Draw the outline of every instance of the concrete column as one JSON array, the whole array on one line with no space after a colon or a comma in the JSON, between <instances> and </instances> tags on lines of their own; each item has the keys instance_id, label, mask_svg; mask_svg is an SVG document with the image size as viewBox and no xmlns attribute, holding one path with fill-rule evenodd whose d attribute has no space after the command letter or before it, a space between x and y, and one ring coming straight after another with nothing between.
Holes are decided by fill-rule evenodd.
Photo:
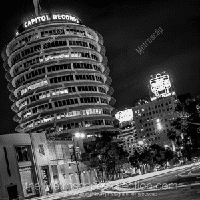
<instances>
[{"instance_id":1,"label":"concrete column","mask_svg":"<svg viewBox=\"0 0 200 200\"><path fill-rule=\"evenodd\" d=\"M57 165L58 175L58 183L59 185L56 189L59 191L61 191L64 186L64 178L62 172L61 174L61 170L60 165Z\"/></svg>"},{"instance_id":2,"label":"concrete column","mask_svg":"<svg viewBox=\"0 0 200 200\"><path fill-rule=\"evenodd\" d=\"M86 172L87 179L87 183L85 184L91 185L90 175L88 169Z\"/></svg>"}]
</instances>

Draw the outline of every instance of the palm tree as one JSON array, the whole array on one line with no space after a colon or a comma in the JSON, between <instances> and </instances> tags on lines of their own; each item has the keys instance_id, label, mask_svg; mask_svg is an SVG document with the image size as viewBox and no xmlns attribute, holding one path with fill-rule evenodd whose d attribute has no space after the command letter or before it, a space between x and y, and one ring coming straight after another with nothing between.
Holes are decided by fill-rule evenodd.
<instances>
[{"instance_id":1,"label":"palm tree","mask_svg":"<svg viewBox=\"0 0 200 200\"><path fill-rule=\"evenodd\" d=\"M172 146L172 150L175 151L175 144L177 141L177 136L178 138L177 131L173 129L172 129L168 131L167 134L168 139L171 141Z\"/></svg>"}]
</instances>

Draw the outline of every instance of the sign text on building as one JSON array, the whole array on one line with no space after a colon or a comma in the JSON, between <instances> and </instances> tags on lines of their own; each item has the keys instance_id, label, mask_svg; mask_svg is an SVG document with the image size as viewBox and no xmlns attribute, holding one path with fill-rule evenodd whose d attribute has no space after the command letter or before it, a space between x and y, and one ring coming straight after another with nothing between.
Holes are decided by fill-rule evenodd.
<instances>
[{"instance_id":1,"label":"sign text on building","mask_svg":"<svg viewBox=\"0 0 200 200\"><path fill-rule=\"evenodd\" d=\"M132 109L125 109L127 110L120 111L115 114L115 118L119 120L120 122L120 123L125 121L129 121L133 120L133 113Z\"/></svg>"},{"instance_id":2,"label":"sign text on building","mask_svg":"<svg viewBox=\"0 0 200 200\"><path fill-rule=\"evenodd\" d=\"M170 78L169 79L169 75L164 72L160 73L159 73L155 75L155 76L150 79L150 88L153 95L151 98L151 100L154 100L160 97L166 97L171 95L175 95L175 92L173 90Z\"/></svg>"},{"instance_id":3,"label":"sign text on building","mask_svg":"<svg viewBox=\"0 0 200 200\"><path fill-rule=\"evenodd\" d=\"M24 27L26 28L33 25L43 22L50 21L68 21L74 23L78 23L79 25L80 21L77 17L76 17L69 14L44 14L46 15L39 16L31 19L25 22L24 23Z\"/></svg>"}]
</instances>

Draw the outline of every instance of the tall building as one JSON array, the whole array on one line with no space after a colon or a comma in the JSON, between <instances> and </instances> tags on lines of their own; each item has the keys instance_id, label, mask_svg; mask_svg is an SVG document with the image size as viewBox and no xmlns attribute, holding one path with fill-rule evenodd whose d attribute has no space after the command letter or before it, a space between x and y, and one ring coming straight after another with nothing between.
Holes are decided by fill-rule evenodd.
<instances>
[{"instance_id":1,"label":"tall building","mask_svg":"<svg viewBox=\"0 0 200 200\"><path fill-rule=\"evenodd\" d=\"M166 145L171 146L171 142L167 139L167 133L171 128L171 120L176 118L176 114L175 110L176 100L177 99L174 87L173 82L168 73L162 72L151 76L149 83L149 92L151 101L141 100L137 103L135 107L133 107L133 121L135 122L135 126L136 130L135 139L139 141L144 141L150 144L156 143L160 145Z\"/></svg>"},{"instance_id":2,"label":"tall building","mask_svg":"<svg viewBox=\"0 0 200 200\"><path fill-rule=\"evenodd\" d=\"M16 128L16 132L46 132L48 137L56 134L60 136L69 137L77 132L82 132L89 136L101 133L103 131L117 131L113 126L114 117L112 117L113 105L116 101L111 96L114 90L110 87L111 79L108 75L109 71L107 64L107 59L105 56L105 49L102 36L98 33L82 24L80 19L74 15L61 13L52 13L33 17L26 20L17 28L16 35L8 45L4 49L2 53L2 57L4 61L3 65L6 71L6 79L9 81L8 88L11 92L10 97L13 103L12 110L16 112L14 120L20 124Z\"/></svg>"},{"instance_id":3,"label":"tall building","mask_svg":"<svg viewBox=\"0 0 200 200\"><path fill-rule=\"evenodd\" d=\"M175 106L175 97L173 96L168 96L168 97L156 99L156 100L148 102L148 103L136 106L132 108L133 110L133 119L135 122L136 131L135 138L137 140L145 140L151 143L156 143L160 145L171 145L170 142L167 137L167 133L171 128L170 121L174 118L176 117Z\"/></svg>"}]
</instances>

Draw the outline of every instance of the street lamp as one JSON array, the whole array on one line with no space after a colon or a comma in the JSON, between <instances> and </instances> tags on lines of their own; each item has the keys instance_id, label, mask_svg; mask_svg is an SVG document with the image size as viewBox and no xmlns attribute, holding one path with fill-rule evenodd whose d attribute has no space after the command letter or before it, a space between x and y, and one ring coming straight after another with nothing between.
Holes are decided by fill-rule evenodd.
<instances>
[{"instance_id":1,"label":"street lamp","mask_svg":"<svg viewBox=\"0 0 200 200\"><path fill-rule=\"evenodd\" d=\"M138 142L139 145L143 145L145 143L141 140L139 141Z\"/></svg>"},{"instance_id":2,"label":"street lamp","mask_svg":"<svg viewBox=\"0 0 200 200\"><path fill-rule=\"evenodd\" d=\"M166 145L165 143L164 147L165 149L169 148L169 145Z\"/></svg>"},{"instance_id":3,"label":"street lamp","mask_svg":"<svg viewBox=\"0 0 200 200\"><path fill-rule=\"evenodd\" d=\"M81 184L81 177L79 167L79 163L78 163L75 149L75 142L74 138L78 138L76 139L81 138L83 139L85 136L85 134L81 133L75 133L73 137L72 136L73 146L73 152L76 164L77 168L78 175L80 184Z\"/></svg>"}]
</instances>

